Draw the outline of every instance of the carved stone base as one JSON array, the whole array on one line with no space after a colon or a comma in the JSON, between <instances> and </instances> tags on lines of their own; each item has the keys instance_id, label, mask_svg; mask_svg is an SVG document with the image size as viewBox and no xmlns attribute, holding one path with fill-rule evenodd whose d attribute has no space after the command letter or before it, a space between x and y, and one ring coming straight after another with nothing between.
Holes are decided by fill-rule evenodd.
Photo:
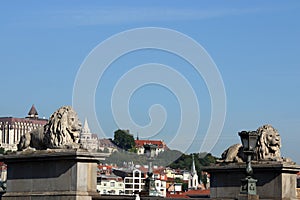
<instances>
[{"instance_id":1,"label":"carved stone base","mask_svg":"<svg viewBox=\"0 0 300 200\"><path fill-rule=\"evenodd\" d=\"M60 150L47 150L22 152L18 152L15 154L5 155L0 159L8 165L7 174L7 191L2 198L4 200L34 200L32 199L43 200L74 200L78 199L87 200L91 200L92 196L96 195L96 181L97 160L85 150Z\"/></svg>"},{"instance_id":2,"label":"carved stone base","mask_svg":"<svg viewBox=\"0 0 300 200\"><path fill-rule=\"evenodd\" d=\"M252 162L253 174L253 178L257 179L256 187L257 191L257 195L259 195L259 199L267 199L269 200L274 199L278 199L293 200L297 198L296 189L296 175L299 170L300 172L300 166L291 163L270 161L270 162ZM241 179L245 179L245 170L246 166L245 163L231 163L233 164L213 165L215 166L206 167L202 170L208 171L210 174L210 199L239 199L246 196L244 195L240 195Z\"/></svg>"},{"instance_id":3,"label":"carved stone base","mask_svg":"<svg viewBox=\"0 0 300 200\"><path fill-rule=\"evenodd\" d=\"M259 200L259 196L258 195L244 194L239 194L238 199L239 200Z\"/></svg>"},{"instance_id":4,"label":"carved stone base","mask_svg":"<svg viewBox=\"0 0 300 200\"><path fill-rule=\"evenodd\" d=\"M258 181L250 177L246 177L246 178L241 180L241 184L240 193L243 194L256 195L256 182Z\"/></svg>"}]
</instances>

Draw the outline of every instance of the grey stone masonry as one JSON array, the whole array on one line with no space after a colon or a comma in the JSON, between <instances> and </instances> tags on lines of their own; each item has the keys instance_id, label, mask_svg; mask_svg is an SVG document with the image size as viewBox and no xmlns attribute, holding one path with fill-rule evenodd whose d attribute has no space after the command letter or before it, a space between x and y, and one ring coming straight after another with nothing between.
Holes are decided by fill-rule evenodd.
<instances>
[{"instance_id":1,"label":"grey stone masonry","mask_svg":"<svg viewBox=\"0 0 300 200\"><path fill-rule=\"evenodd\" d=\"M252 165L254 174L253 175L254 178L257 179L257 194L259 197L259 199L279 199L292 200L297 199L296 182L296 175L300 170L300 166L293 163L273 161L268 161L266 162L253 162ZM238 199L240 191L241 179L245 178L245 173L246 163L233 163L229 164L219 164L207 167L202 169L210 173L211 194L210 195L211 199Z\"/></svg>"},{"instance_id":2,"label":"grey stone masonry","mask_svg":"<svg viewBox=\"0 0 300 200\"><path fill-rule=\"evenodd\" d=\"M96 173L98 160L93 157L90 153L85 150L79 149L53 149L49 150L31 151L29 150L7 155L1 156L0 160L6 163L8 167L7 172L7 191L2 198L4 200L22 200L26 199L53 200L73 200L77 199L86 200L91 200L93 195L97 195L96 190Z\"/></svg>"}]
</instances>

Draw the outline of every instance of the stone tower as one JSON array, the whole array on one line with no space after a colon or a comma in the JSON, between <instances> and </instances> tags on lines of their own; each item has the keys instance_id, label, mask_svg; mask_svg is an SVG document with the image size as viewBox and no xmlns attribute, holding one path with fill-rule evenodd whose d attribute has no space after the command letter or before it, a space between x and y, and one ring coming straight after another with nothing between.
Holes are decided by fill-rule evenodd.
<instances>
[{"instance_id":1,"label":"stone tower","mask_svg":"<svg viewBox=\"0 0 300 200\"><path fill-rule=\"evenodd\" d=\"M199 184L198 181L198 177L197 172L195 166L194 155L192 155L192 159L191 174L189 178L189 181L188 186L189 190L195 190L197 189Z\"/></svg>"}]
</instances>

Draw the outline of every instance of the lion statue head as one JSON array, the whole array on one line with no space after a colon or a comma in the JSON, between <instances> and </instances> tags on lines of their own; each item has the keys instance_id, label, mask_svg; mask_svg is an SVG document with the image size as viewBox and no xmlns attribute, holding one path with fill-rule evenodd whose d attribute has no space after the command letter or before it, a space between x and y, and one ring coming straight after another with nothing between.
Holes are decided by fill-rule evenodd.
<instances>
[{"instance_id":1,"label":"lion statue head","mask_svg":"<svg viewBox=\"0 0 300 200\"><path fill-rule=\"evenodd\" d=\"M81 124L77 115L77 114L71 106L63 106L53 113L50 118L47 124L45 125L44 130L45 135L44 140L45 145L49 148L57 148L62 147L65 145L71 145L75 143L79 143L81 127Z\"/></svg>"},{"instance_id":2,"label":"lion statue head","mask_svg":"<svg viewBox=\"0 0 300 200\"><path fill-rule=\"evenodd\" d=\"M258 128L257 131L259 134L259 136L257 154L259 160L273 160L280 159L281 157L280 149L281 147L281 138L277 130L270 125L266 124L268 125L264 125Z\"/></svg>"}]
</instances>

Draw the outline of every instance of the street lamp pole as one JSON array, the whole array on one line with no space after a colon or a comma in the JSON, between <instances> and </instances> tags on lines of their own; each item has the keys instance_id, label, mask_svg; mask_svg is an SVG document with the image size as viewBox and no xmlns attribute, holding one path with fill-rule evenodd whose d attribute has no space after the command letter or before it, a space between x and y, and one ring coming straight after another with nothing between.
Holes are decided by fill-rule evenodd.
<instances>
[{"instance_id":1,"label":"street lamp pole","mask_svg":"<svg viewBox=\"0 0 300 200\"><path fill-rule=\"evenodd\" d=\"M146 144L145 146L144 144L145 153L147 157L148 161L148 170L147 174L148 176L146 180L146 191L148 192L149 196L158 196L155 185L155 181L153 177L152 164L152 162L154 158L157 146L155 145L150 144Z\"/></svg>"},{"instance_id":2,"label":"street lamp pole","mask_svg":"<svg viewBox=\"0 0 300 200\"><path fill-rule=\"evenodd\" d=\"M240 194L244 194L248 195L257 196L256 185L257 180L252 177L253 173L253 170L251 164L251 159L255 152L256 152L256 148L258 137L258 133L255 131L243 131L238 133L241 139L243 147L243 151L246 156L247 156L246 165L246 178L242 179L241 182Z\"/></svg>"}]
</instances>

